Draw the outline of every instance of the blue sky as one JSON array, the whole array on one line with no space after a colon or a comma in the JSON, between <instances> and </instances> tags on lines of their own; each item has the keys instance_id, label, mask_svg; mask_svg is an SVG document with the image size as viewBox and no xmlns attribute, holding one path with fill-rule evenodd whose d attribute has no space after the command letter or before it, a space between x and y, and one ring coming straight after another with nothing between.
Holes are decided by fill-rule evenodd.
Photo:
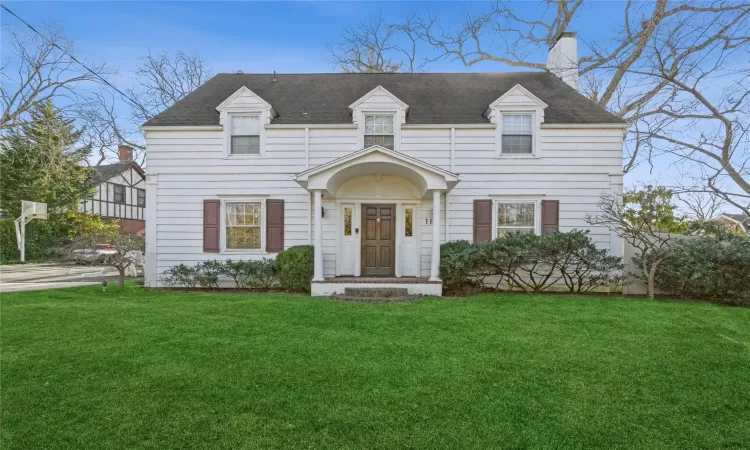
<instances>
[{"instance_id":1,"label":"blue sky","mask_svg":"<svg viewBox=\"0 0 750 450\"><path fill-rule=\"evenodd\" d=\"M77 56L89 60L104 61L119 68L120 75L110 80L118 86L128 86L128 73L140 58L149 52L178 51L202 55L214 73L241 71L247 72L329 72L333 70L326 47L326 42L335 42L344 28L382 13L386 20L401 20L413 11L423 11L427 8L445 18L457 19L468 13L484 12L495 2L278 2L274 3L260 2L40 2L8 1L3 3L33 25L53 24L65 30L67 36L75 42ZM622 13L622 2L596 2L585 6L572 28L589 40L604 39L617 25ZM445 60L429 66L427 70L435 72L474 72L511 70L496 63L486 62L471 67ZM645 166L628 176L628 183L653 180L669 172L659 166L653 175ZM516 3L520 14L542 6L542 1ZM543 64L546 57L546 48L531 53L532 58ZM1 17L3 25L18 25L16 19L3 12ZM579 42L579 52L586 54L586 42Z\"/></svg>"}]
</instances>

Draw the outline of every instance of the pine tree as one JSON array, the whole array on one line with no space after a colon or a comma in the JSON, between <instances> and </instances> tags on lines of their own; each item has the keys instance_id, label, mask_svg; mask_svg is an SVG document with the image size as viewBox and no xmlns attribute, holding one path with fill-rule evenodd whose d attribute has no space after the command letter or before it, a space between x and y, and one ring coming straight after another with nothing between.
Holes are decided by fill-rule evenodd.
<instances>
[{"instance_id":1,"label":"pine tree","mask_svg":"<svg viewBox=\"0 0 750 450\"><path fill-rule=\"evenodd\" d=\"M90 147L75 147L82 133L73 126L72 120L67 120L51 103L39 104L31 113L32 119L29 124L10 131L3 139L0 151L0 206L5 217L16 217L20 215L20 200L28 200L47 203L49 213L75 211L79 200L92 194L93 188L88 181L92 169L83 166L90 153Z\"/></svg>"}]
</instances>

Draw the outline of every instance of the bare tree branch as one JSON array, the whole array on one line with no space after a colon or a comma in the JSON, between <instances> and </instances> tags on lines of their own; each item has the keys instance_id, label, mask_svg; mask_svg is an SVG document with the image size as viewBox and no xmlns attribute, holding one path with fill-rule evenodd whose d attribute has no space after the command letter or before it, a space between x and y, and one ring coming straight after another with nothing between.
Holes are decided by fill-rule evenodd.
<instances>
[{"instance_id":1,"label":"bare tree branch","mask_svg":"<svg viewBox=\"0 0 750 450\"><path fill-rule=\"evenodd\" d=\"M60 29L49 26L43 30L45 37L29 32L19 32L11 27L9 31L10 41L9 50L3 57L4 62L0 75L0 105L2 112L0 119L0 133L29 123L31 119L30 112L39 106L54 100L56 105L64 112L68 105L74 105L82 100L81 87L87 83L98 84L100 79L71 59L66 52L72 52L73 45ZM92 70L99 75L106 75L114 73L103 64L90 63Z\"/></svg>"}]
</instances>

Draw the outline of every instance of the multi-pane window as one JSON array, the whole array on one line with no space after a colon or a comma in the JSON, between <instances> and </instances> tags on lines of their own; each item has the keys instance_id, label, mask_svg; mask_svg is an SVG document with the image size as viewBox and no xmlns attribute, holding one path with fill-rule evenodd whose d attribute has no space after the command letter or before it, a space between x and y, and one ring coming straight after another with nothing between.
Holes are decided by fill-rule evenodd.
<instances>
[{"instance_id":1,"label":"multi-pane window","mask_svg":"<svg viewBox=\"0 0 750 450\"><path fill-rule=\"evenodd\" d=\"M532 116L529 114L503 114L502 143L502 154L532 154Z\"/></svg>"},{"instance_id":2,"label":"multi-pane window","mask_svg":"<svg viewBox=\"0 0 750 450\"><path fill-rule=\"evenodd\" d=\"M348 207L344 207L344 235L347 236L351 236L352 234L352 208Z\"/></svg>"},{"instance_id":3,"label":"multi-pane window","mask_svg":"<svg viewBox=\"0 0 750 450\"><path fill-rule=\"evenodd\" d=\"M409 237L413 236L413 209L409 208L405 210L405 237Z\"/></svg>"},{"instance_id":4,"label":"multi-pane window","mask_svg":"<svg viewBox=\"0 0 750 450\"><path fill-rule=\"evenodd\" d=\"M115 203L119 203L124 204L126 201L126 187L123 185L114 184L113 187L113 191L114 195L113 200Z\"/></svg>"},{"instance_id":5,"label":"multi-pane window","mask_svg":"<svg viewBox=\"0 0 750 450\"><path fill-rule=\"evenodd\" d=\"M137 206L141 207L145 207L146 203L146 191L142 189L137 189Z\"/></svg>"},{"instance_id":6,"label":"multi-pane window","mask_svg":"<svg viewBox=\"0 0 750 450\"><path fill-rule=\"evenodd\" d=\"M497 237L502 237L511 233L533 234L535 230L535 203L498 203L497 210Z\"/></svg>"},{"instance_id":7,"label":"multi-pane window","mask_svg":"<svg viewBox=\"0 0 750 450\"><path fill-rule=\"evenodd\" d=\"M261 222L262 206L261 202L226 202L226 249L261 249Z\"/></svg>"},{"instance_id":8,"label":"multi-pane window","mask_svg":"<svg viewBox=\"0 0 750 450\"><path fill-rule=\"evenodd\" d=\"M260 155L260 117L252 115L231 115L231 140L230 153L233 155Z\"/></svg>"},{"instance_id":9,"label":"multi-pane window","mask_svg":"<svg viewBox=\"0 0 750 450\"><path fill-rule=\"evenodd\" d=\"M365 115L364 148L374 145L378 145L390 149L394 149L394 117L391 115Z\"/></svg>"}]
</instances>

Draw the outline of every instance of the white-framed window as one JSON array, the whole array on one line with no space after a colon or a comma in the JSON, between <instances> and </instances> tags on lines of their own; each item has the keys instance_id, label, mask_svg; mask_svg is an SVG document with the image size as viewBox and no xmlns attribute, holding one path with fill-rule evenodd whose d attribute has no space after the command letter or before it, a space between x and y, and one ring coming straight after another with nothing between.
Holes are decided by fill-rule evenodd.
<instances>
[{"instance_id":1,"label":"white-framed window","mask_svg":"<svg viewBox=\"0 0 750 450\"><path fill-rule=\"evenodd\" d=\"M261 144L260 140L261 130L261 119L259 114L229 114L230 124L229 155L261 155Z\"/></svg>"},{"instance_id":2,"label":"white-framed window","mask_svg":"<svg viewBox=\"0 0 750 450\"><path fill-rule=\"evenodd\" d=\"M502 132L501 153L504 155L508 154L513 155L531 155L534 153L533 136L533 114L502 113Z\"/></svg>"},{"instance_id":3,"label":"white-framed window","mask_svg":"<svg viewBox=\"0 0 750 450\"><path fill-rule=\"evenodd\" d=\"M265 199L253 198L240 198L222 200L222 250L229 252L265 252L265 226L266 216Z\"/></svg>"},{"instance_id":4,"label":"white-framed window","mask_svg":"<svg viewBox=\"0 0 750 450\"><path fill-rule=\"evenodd\" d=\"M494 209L493 216L494 220L493 239L505 236L512 233L533 234L541 234L540 228L541 224L540 215L541 211L541 201L536 199L497 199L494 203Z\"/></svg>"},{"instance_id":5,"label":"white-framed window","mask_svg":"<svg viewBox=\"0 0 750 450\"><path fill-rule=\"evenodd\" d=\"M364 148L374 145L378 145L392 150L395 149L395 139L394 114L371 114L365 113L364 118L365 123L364 130Z\"/></svg>"}]
</instances>

